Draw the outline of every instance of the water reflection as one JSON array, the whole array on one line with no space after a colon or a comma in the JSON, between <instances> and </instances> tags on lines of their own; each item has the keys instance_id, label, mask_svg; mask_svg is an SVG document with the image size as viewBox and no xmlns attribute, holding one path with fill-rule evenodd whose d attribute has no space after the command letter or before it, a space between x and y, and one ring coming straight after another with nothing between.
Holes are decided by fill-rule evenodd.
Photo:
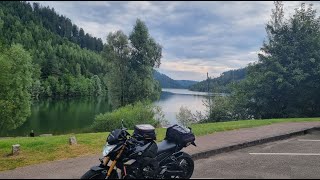
<instances>
[{"instance_id":1,"label":"water reflection","mask_svg":"<svg viewBox=\"0 0 320 180\"><path fill-rule=\"evenodd\" d=\"M61 134L81 131L91 125L96 115L100 113L110 112L111 107L105 97L81 97L83 98L69 99L58 99L60 100L47 99L36 102L34 102L31 108L31 115L23 125L16 130L0 133L0 136L28 136L31 130L34 130L36 135L49 133L54 134ZM172 124L177 123L176 117L176 113L178 113L181 106L186 106L193 112L199 111L204 112L205 108L202 101L204 100L207 93L190 91L186 89L163 89L160 100L154 103L161 106L167 120Z\"/></svg>"},{"instance_id":2,"label":"water reflection","mask_svg":"<svg viewBox=\"0 0 320 180\"><path fill-rule=\"evenodd\" d=\"M6 132L1 133L1 136L27 136L33 129L36 135L49 133L56 134L61 134L79 131L91 125L94 119L95 115L106 112L110 111L111 108L107 101L105 97L83 97L85 98L67 99L61 99L57 100L49 99L38 101L33 103L31 110L31 115L24 124L20 127L12 131Z\"/></svg>"}]
</instances>

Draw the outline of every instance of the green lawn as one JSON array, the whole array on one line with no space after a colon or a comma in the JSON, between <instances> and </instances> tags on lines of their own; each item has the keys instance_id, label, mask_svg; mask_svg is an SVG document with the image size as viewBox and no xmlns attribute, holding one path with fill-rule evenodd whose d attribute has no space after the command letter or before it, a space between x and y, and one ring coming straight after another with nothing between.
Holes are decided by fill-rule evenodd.
<instances>
[{"instance_id":1,"label":"green lawn","mask_svg":"<svg viewBox=\"0 0 320 180\"><path fill-rule=\"evenodd\" d=\"M105 143L108 132L103 133L93 133L73 134L45 137L24 137L0 139L0 171L12 169L23 166L41 163L44 162L69 158L100 153ZM198 136L215 133L215 132L224 131L242 128L247 128L268 125L275 123L286 122L320 121L320 118L291 118L287 119L279 119L257 120L247 120L223 122L216 123L196 124L191 127L196 136ZM21 144L21 153L17 156L9 156L13 144ZM165 129L161 128L156 130L157 134L157 140L160 141L165 137ZM68 145L68 141L69 137L75 135L79 145L72 146Z\"/></svg>"}]
</instances>

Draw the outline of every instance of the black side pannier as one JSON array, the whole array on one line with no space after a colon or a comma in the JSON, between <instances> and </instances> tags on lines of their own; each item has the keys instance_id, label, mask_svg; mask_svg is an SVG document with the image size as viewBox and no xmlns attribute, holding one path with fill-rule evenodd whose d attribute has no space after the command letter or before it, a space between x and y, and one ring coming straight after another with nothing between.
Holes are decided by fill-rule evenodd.
<instances>
[{"instance_id":1,"label":"black side pannier","mask_svg":"<svg viewBox=\"0 0 320 180\"><path fill-rule=\"evenodd\" d=\"M176 124L172 126L167 128L166 135L165 139L169 141L172 141L183 147L185 147L189 145L193 142L195 141L195 137L191 130L187 129Z\"/></svg>"},{"instance_id":2,"label":"black side pannier","mask_svg":"<svg viewBox=\"0 0 320 180\"><path fill-rule=\"evenodd\" d=\"M156 136L155 129L152 125L148 124L143 124L139 125L135 125L133 136L134 137L138 140L156 140Z\"/></svg>"}]
</instances>

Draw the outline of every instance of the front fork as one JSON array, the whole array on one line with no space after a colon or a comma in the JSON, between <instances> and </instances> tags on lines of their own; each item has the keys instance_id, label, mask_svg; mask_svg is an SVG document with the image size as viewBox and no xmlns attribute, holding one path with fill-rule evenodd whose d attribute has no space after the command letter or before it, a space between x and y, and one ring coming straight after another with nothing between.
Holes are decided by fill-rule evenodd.
<instances>
[{"instance_id":1,"label":"front fork","mask_svg":"<svg viewBox=\"0 0 320 180\"><path fill-rule=\"evenodd\" d=\"M111 161L111 164L109 168L107 173L107 177L106 178L110 177L111 174L116 164L118 159L119 159L123 152L125 148L125 145L123 145L116 157L115 160ZM101 163L104 167L106 167L110 160L110 158L108 155L107 157L101 158L99 159Z\"/></svg>"}]
</instances>

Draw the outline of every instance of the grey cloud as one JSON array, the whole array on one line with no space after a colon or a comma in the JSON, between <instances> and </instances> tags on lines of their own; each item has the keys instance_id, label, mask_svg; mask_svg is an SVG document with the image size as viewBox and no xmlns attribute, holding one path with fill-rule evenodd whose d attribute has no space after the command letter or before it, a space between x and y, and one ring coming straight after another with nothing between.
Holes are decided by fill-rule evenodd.
<instances>
[{"instance_id":1,"label":"grey cloud","mask_svg":"<svg viewBox=\"0 0 320 180\"><path fill-rule=\"evenodd\" d=\"M268 1L244 2L218 2L220 1L208 2L204 1L198 2L154 2L150 1L116 2L110 1L106 2L88 1L78 2L74 1L70 2L47 1L39 3L47 6L54 7L57 12L68 17L76 24L92 35L102 38L104 42L107 34L112 31L121 30L128 34L130 33L137 18L139 18L146 22L149 29L149 33L163 46L163 55L162 64L159 70L175 79L193 79L200 80L205 78L207 69L213 76L217 76L224 71L244 67L249 63L257 60L257 54L266 35L264 27L270 18L273 2ZM294 12L294 8L299 7L300 2L284 2L286 17ZM315 8L320 9L320 2L313 2Z\"/></svg>"}]
</instances>

